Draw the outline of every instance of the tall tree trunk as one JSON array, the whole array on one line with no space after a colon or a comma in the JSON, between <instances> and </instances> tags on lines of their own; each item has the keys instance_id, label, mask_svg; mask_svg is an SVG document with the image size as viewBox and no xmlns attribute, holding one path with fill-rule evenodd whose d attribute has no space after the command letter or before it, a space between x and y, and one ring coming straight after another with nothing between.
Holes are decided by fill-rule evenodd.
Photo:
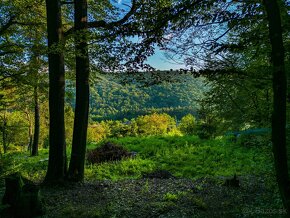
<instances>
[{"instance_id":1,"label":"tall tree trunk","mask_svg":"<svg viewBox=\"0 0 290 218\"><path fill-rule=\"evenodd\" d=\"M272 48L272 52L271 56L273 67L273 80L274 104L272 118L272 133L273 151L274 155L277 180L280 192L285 209L286 209L289 217L290 213L290 186L288 174L287 156L286 141L286 97L287 87L285 67L284 58L285 55L283 43L281 22L280 11L278 3L276 0L264 0L264 3L268 18L269 30L269 36Z\"/></svg>"},{"instance_id":2,"label":"tall tree trunk","mask_svg":"<svg viewBox=\"0 0 290 218\"><path fill-rule=\"evenodd\" d=\"M3 149L4 155L7 151L8 145L7 134L8 136L7 129L7 118L5 112L3 117L2 132L2 137Z\"/></svg>"},{"instance_id":3,"label":"tall tree trunk","mask_svg":"<svg viewBox=\"0 0 290 218\"><path fill-rule=\"evenodd\" d=\"M84 178L84 171L85 157L86 147L87 131L88 121L89 99L89 59L88 55L87 34L87 0L80 0L75 2L75 32L76 30L75 39L76 65L76 97L75 114L73 135L72 150L71 157L68 174L68 179L75 181L82 181Z\"/></svg>"},{"instance_id":4,"label":"tall tree trunk","mask_svg":"<svg viewBox=\"0 0 290 218\"><path fill-rule=\"evenodd\" d=\"M31 155L33 156L37 156L38 154L39 135L40 129L40 121L39 110L38 93L38 89L37 84L34 88L34 121L34 131L33 142Z\"/></svg>"},{"instance_id":5,"label":"tall tree trunk","mask_svg":"<svg viewBox=\"0 0 290 218\"><path fill-rule=\"evenodd\" d=\"M29 121L29 142L27 150L31 153L32 149L33 140L32 125Z\"/></svg>"},{"instance_id":6,"label":"tall tree trunk","mask_svg":"<svg viewBox=\"0 0 290 218\"><path fill-rule=\"evenodd\" d=\"M58 0L46 0L47 24L49 53L48 57L49 63L49 112L50 116L49 139L49 157L48 168L45 180L46 183L57 182L61 182L65 178L66 170L67 170L66 163L65 129L64 118L64 95L65 91L64 56L61 48L59 47L55 48L55 46L61 46L63 41L63 34L61 12L61 2Z\"/></svg>"},{"instance_id":7,"label":"tall tree trunk","mask_svg":"<svg viewBox=\"0 0 290 218\"><path fill-rule=\"evenodd\" d=\"M29 143L28 142L27 152L28 150L31 154L32 143L33 145L33 139L32 126L33 126L31 118L28 110L25 110L25 113L29 124L28 129Z\"/></svg>"}]
</instances>

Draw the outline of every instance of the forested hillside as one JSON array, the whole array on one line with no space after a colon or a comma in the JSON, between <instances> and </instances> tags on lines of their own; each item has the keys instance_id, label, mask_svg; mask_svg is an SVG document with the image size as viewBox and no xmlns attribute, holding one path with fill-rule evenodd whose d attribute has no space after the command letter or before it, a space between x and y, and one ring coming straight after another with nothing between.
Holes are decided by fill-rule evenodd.
<instances>
[{"instance_id":1,"label":"forested hillside","mask_svg":"<svg viewBox=\"0 0 290 218\"><path fill-rule=\"evenodd\" d=\"M132 81L128 83L124 84L125 75L121 76L103 75L99 77L91 82L90 109L91 118L95 121L108 120L116 120L129 119L154 112L165 112L179 120L185 115L189 113L196 114L203 96L209 88L202 78L194 78L192 75L186 74L176 76L172 81L158 83L154 83L154 78L148 79L152 84L137 83ZM67 100L74 108L74 97L75 93L73 85L69 87L70 91Z\"/></svg>"}]
</instances>

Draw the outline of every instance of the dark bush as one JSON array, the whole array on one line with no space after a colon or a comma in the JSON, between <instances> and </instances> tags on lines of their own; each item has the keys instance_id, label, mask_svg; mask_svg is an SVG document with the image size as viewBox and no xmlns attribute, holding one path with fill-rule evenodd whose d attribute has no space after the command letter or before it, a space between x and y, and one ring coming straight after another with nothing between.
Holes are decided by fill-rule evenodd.
<instances>
[{"instance_id":1,"label":"dark bush","mask_svg":"<svg viewBox=\"0 0 290 218\"><path fill-rule=\"evenodd\" d=\"M108 142L97 148L93 150L88 151L87 154L87 159L88 163L98 163L112 161L116 161L132 156L131 152L130 152L125 148L119 145L114 144L109 142Z\"/></svg>"},{"instance_id":2,"label":"dark bush","mask_svg":"<svg viewBox=\"0 0 290 218\"><path fill-rule=\"evenodd\" d=\"M196 133L199 137L201 139L207 139L214 138L216 131L216 127L214 125L203 123L201 123L196 126Z\"/></svg>"},{"instance_id":3,"label":"dark bush","mask_svg":"<svg viewBox=\"0 0 290 218\"><path fill-rule=\"evenodd\" d=\"M271 144L271 139L270 135L256 135L250 134L252 135L239 135L237 138L237 143L241 145L241 146L248 147L258 146L258 147L262 146L266 146Z\"/></svg>"}]
</instances>

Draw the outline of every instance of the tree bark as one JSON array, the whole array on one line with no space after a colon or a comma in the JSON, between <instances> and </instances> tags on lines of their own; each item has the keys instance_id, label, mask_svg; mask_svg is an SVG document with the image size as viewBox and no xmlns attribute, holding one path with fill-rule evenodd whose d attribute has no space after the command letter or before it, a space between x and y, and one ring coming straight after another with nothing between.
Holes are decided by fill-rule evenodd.
<instances>
[{"instance_id":1,"label":"tree bark","mask_svg":"<svg viewBox=\"0 0 290 218\"><path fill-rule=\"evenodd\" d=\"M73 136L72 148L71 157L68 174L68 179L74 181L82 181L84 178L84 170L86 147L87 131L88 121L89 99L89 61L87 39L87 0L80 0L75 2L75 42L76 64L76 95L75 114Z\"/></svg>"},{"instance_id":2,"label":"tree bark","mask_svg":"<svg viewBox=\"0 0 290 218\"><path fill-rule=\"evenodd\" d=\"M38 154L39 135L40 129L40 121L39 110L38 93L38 89L37 84L34 88L34 121L34 134L33 139L32 150L31 155L33 156L37 156Z\"/></svg>"},{"instance_id":3,"label":"tree bark","mask_svg":"<svg viewBox=\"0 0 290 218\"><path fill-rule=\"evenodd\" d=\"M64 96L65 90L64 57L61 46L63 41L63 34L61 12L61 4L59 0L46 0L47 23L48 41L49 53L48 57L49 63L49 112L50 116L49 139L49 157L48 168L45 180L46 183L57 182L61 181L65 178L66 170L67 170L66 163L65 129L64 118Z\"/></svg>"},{"instance_id":4,"label":"tree bark","mask_svg":"<svg viewBox=\"0 0 290 218\"><path fill-rule=\"evenodd\" d=\"M272 48L271 59L273 66L273 88L274 98L273 100L274 104L272 118L272 137L274 158L276 173L277 180L280 192L284 206L287 211L288 217L290 214L290 186L289 180L287 160L286 137L286 102L287 84L286 80L285 63L284 61L285 55L282 34L280 11L278 3L276 0L263 0L268 17L269 31L269 35L270 41Z\"/></svg>"}]
</instances>

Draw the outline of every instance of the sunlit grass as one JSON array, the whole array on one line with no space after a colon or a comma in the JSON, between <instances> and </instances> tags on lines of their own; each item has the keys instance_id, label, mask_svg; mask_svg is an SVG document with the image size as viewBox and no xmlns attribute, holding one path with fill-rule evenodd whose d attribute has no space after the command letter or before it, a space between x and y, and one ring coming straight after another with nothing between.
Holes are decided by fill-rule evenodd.
<instances>
[{"instance_id":1,"label":"sunlit grass","mask_svg":"<svg viewBox=\"0 0 290 218\"><path fill-rule=\"evenodd\" d=\"M218 139L206 140L201 140L195 136L154 136L149 137L126 137L118 139L110 139L107 141L122 145L130 151L137 151L137 156L132 159L125 159L121 161L109 162L98 164L86 164L85 169L85 180L102 180L107 179L114 180L141 178L144 173L151 172L158 169L167 170L177 177L194 178L209 176L221 176L244 175L249 174L253 175L266 174L273 174L272 158L272 154L270 146L252 147L244 147L234 143L223 137ZM36 181L41 181L44 177L46 172L48 161L48 149L40 149L39 156L31 157L28 152L20 151L16 151L6 154L2 158L2 170L1 175L2 177L12 172L19 171L25 176ZM96 144L89 144L87 149L92 149L100 145Z\"/></svg>"}]
</instances>

